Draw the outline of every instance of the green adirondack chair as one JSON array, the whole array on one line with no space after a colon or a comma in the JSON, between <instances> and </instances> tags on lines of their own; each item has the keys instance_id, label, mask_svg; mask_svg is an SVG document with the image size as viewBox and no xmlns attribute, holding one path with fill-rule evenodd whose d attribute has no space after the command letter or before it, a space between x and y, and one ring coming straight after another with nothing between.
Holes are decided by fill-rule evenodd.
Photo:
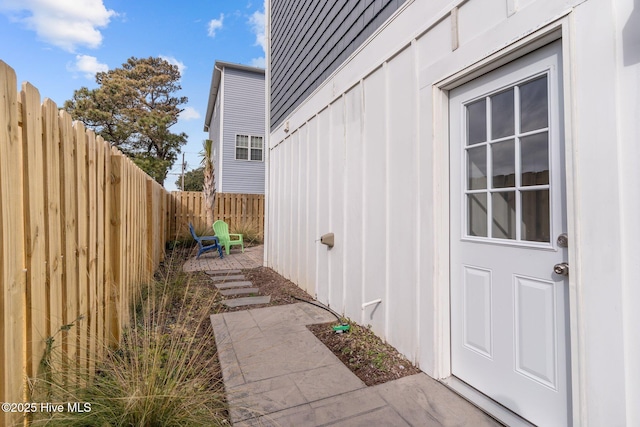
<instances>
[{"instance_id":1,"label":"green adirondack chair","mask_svg":"<svg viewBox=\"0 0 640 427\"><path fill-rule=\"evenodd\" d=\"M227 223L221 220L214 221L213 227L215 234L219 239L220 245L224 247L227 255L229 255L230 247L233 245L240 245L244 254L243 234L229 234L229 227Z\"/></svg>"}]
</instances>

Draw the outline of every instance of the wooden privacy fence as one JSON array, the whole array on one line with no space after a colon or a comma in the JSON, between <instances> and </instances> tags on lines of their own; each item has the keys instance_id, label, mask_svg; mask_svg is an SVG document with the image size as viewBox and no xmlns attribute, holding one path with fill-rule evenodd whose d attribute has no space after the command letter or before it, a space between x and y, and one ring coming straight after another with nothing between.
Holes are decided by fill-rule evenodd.
<instances>
[{"instance_id":1,"label":"wooden privacy fence","mask_svg":"<svg viewBox=\"0 0 640 427\"><path fill-rule=\"evenodd\" d=\"M150 279L163 256L164 244L167 239L166 225L167 192L124 156L78 122L73 123L69 114L60 110L49 98L41 104L38 90L26 82L18 95L15 71L0 60L0 388L0 402L20 402L29 397L25 382L27 378L36 376L49 337L55 337L54 347L62 353L62 359L76 364L75 370L82 375L91 374L106 345L119 342L121 329L128 324L131 304L138 285ZM0 425L9 425L20 420L20 414L0 414ZM72 328L60 334L64 326L73 323Z\"/></svg>"},{"instance_id":2,"label":"wooden privacy fence","mask_svg":"<svg viewBox=\"0 0 640 427\"><path fill-rule=\"evenodd\" d=\"M255 230L262 239L264 232L264 195L250 194L217 193L214 208L214 221L220 219L228 223L231 230L239 228ZM198 232L204 232L213 233L212 224L207 224L203 196L202 192L172 192L167 197L167 226L170 238L189 238L188 222L192 223Z\"/></svg>"}]
</instances>

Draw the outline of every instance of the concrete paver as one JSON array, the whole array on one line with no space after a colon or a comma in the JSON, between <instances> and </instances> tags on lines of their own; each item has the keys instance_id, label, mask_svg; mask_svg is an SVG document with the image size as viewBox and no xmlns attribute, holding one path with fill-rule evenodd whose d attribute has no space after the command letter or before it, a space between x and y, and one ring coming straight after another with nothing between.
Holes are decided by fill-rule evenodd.
<instances>
[{"instance_id":1,"label":"concrete paver","mask_svg":"<svg viewBox=\"0 0 640 427\"><path fill-rule=\"evenodd\" d=\"M234 288L223 290L220 291L220 294L224 296L230 296L243 295L257 293L259 292L259 288L251 287L249 288Z\"/></svg>"},{"instance_id":2,"label":"concrete paver","mask_svg":"<svg viewBox=\"0 0 640 427\"><path fill-rule=\"evenodd\" d=\"M421 373L369 388L341 363L338 358L307 329L305 325L333 321L335 317L322 309L302 303L212 315L211 320L215 335L232 421L236 426L426 426L500 426L497 422L438 382Z\"/></svg>"},{"instance_id":3,"label":"concrete paver","mask_svg":"<svg viewBox=\"0 0 640 427\"><path fill-rule=\"evenodd\" d=\"M251 287L252 283L249 281L238 281L234 282L224 282L215 284L215 287L220 290L225 289L244 287Z\"/></svg>"},{"instance_id":4,"label":"concrete paver","mask_svg":"<svg viewBox=\"0 0 640 427\"><path fill-rule=\"evenodd\" d=\"M271 297L267 295L268 296L256 296L235 298L226 300L221 302L228 307L233 308L244 306L252 305L267 304L270 302Z\"/></svg>"},{"instance_id":5,"label":"concrete paver","mask_svg":"<svg viewBox=\"0 0 640 427\"><path fill-rule=\"evenodd\" d=\"M213 270L205 271L206 274L214 276L233 275L242 273L242 271L237 269L232 269L234 270Z\"/></svg>"},{"instance_id":6,"label":"concrete paver","mask_svg":"<svg viewBox=\"0 0 640 427\"><path fill-rule=\"evenodd\" d=\"M245 280L245 279L244 275L239 274L241 275L215 276L210 276L212 282L217 283L236 281L241 281Z\"/></svg>"}]
</instances>

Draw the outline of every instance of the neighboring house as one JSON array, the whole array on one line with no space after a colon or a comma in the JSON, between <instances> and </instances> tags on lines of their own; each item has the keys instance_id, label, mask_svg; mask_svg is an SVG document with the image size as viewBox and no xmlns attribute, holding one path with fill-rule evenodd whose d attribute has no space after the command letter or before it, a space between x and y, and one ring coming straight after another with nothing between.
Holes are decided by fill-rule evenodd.
<instances>
[{"instance_id":1,"label":"neighboring house","mask_svg":"<svg viewBox=\"0 0 640 427\"><path fill-rule=\"evenodd\" d=\"M265 73L263 69L220 61L216 61L214 66L204 127L204 131L209 133L209 137L214 143L213 149L216 192L228 193L264 194L265 186L265 147L264 142L265 130Z\"/></svg>"},{"instance_id":2,"label":"neighboring house","mask_svg":"<svg viewBox=\"0 0 640 427\"><path fill-rule=\"evenodd\" d=\"M265 263L334 309L367 326L417 364L426 374L441 380L512 426L522 417L538 425L640 426L640 197L640 7L637 0L347 0L343 2L303 0L294 7L283 1L267 1L269 131ZM335 233L332 249L318 241L325 233Z\"/></svg>"}]
</instances>

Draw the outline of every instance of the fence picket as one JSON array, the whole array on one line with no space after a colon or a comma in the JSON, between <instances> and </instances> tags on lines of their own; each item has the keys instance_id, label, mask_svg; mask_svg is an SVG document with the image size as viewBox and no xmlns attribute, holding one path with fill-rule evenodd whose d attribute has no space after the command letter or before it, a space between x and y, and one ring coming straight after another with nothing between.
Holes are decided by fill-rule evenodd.
<instances>
[{"instance_id":1,"label":"fence picket","mask_svg":"<svg viewBox=\"0 0 640 427\"><path fill-rule=\"evenodd\" d=\"M63 315L63 323L67 325L72 323L76 326L61 333L62 351L64 356L63 363L68 364L77 363L78 343L79 338L77 325L76 321L78 317L78 257L77 226L77 202L76 195L78 190L76 180L74 140L72 122L70 116L61 111L59 115L61 140L60 144L61 152L61 182L63 205L62 211L64 248L63 255L64 262Z\"/></svg>"},{"instance_id":2,"label":"fence picket","mask_svg":"<svg viewBox=\"0 0 640 427\"><path fill-rule=\"evenodd\" d=\"M97 188L96 141L95 135L93 131L87 131L86 171L87 177L87 200L88 204L87 221L88 242L87 253L87 277L88 281L87 286L87 344L87 352L86 367L91 375L95 367L96 341L96 332L95 328L97 311L97 238L97 202L98 192Z\"/></svg>"},{"instance_id":3,"label":"fence picket","mask_svg":"<svg viewBox=\"0 0 640 427\"><path fill-rule=\"evenodd\" d=\"M82 318L76 321L78 340L77 346L78 364L81 369L85 367L88 359L87 348L88 340L89 306L88 302L89 294L89 274L90 270L88 252L89 243L88 238L88 190L87 167L87 133L82 122L73 122L73 128L75 147L75 158L76 190L75 194L76 200L76 234L76 249L78 266L77 293L77 317Z\"/></svg>"},{"instance_id":4,"label":"fence picket","mask_svg":"<svg viewBox=\"0 0 640 427\"><path fill-rule=\"evenodd\" d=\"M49 300L47 337L53 336L63 325L63 242L61 238L63 234L62 227L61 204L62 200L60 182L61 171L60 166L60 153L59 144L60 138L58 114L58 108L52 100L46 99L42 105L43 131L43 138L44 142L43 155L45 160L43 165L46 182L45 203L46 208L45 212L46 220L45 236L47 250L46 271L46 279L48 284ZM53 371L61 371L60 351L56 351L49 362ZM59 340L53 344L60 344ZM58 236L56 239L51 236Z\"/></svg>"},{"instance_id":5,"label":"fence picket","mask_svg":"<svg viewBox=\"0 0 640 427\"><path fill-rule=\"evenodd\" d=\"M95 309L95 317L94 328L96 353L94 359L98 360L102 359L104 352L104 329L105 301L104 297L106 277L105 255L106 251L105 224L108 217L105 213L107 212L106 201L105 174L106 176L107 166L105 162L105 146L104 142L101 138L97 138L95 142L96 162L96 242L96 280L95 299L94 303Z\"/></svg>"},{"instance_id":6,"label":"fence picket","mask_svg":"<svg viewBox=\"0 0 640 427\"><path fill-rule=\"evenodd\" d=\"M110 224L109 233L110 250L109 255L110 258L109 281L105 296L107 303L107 310L105 322L108 324L108 333L107 338L110 345L114 346L118 344L120 340L119 299L120 283L122 279L120 255L122 251L121 244L121 235L120 231L122 219L121 216L121 201L119 196L122 186L122 168L123 160L121 155L110 153L111 175L111 179L109 185Z\"/></svg>"},{"instance_id":7,"label":"fence picket","mask_svg":"<svg viewBox=\"0 0 640 427\"><path fill-rule=\"evenodd\" d=\"M26 279L24 271L24 246L25 242L23 200L22 148L20 141L17 94L17 80L14 70L0 60L0 216L1 226L0 237L2 241L0 247L0 290L3 294L0 298L1 309L0 322L0 378L2 385L0 392L0 402L19 402L26 390L24 382L26 362L24 358L25 348L25 303ZM20 414L0 414L7 426L19 420Z\"/></svg>"},{"instance_id":8,"label":"fence picket","mask_svg":"<svg viewBox=\"0 0 640 427\"><path fill-rule=\"evenodd\" d=\"M27 375L32 376L36 374L40 362L38 355L43 354L48 333L46 318L48 309L46 283L46 250L44 236L45 227L44 208L44 184L43 175L38 173L25 173L24 178L24 196L28 200L24 214L26 239L26 255L25 264L27 273L26 277L27 303ZM40 103L40 95L37 89L28 83L24 83L21 90L22 118L22 145L24 162L22 168L26 171L42 171L44 162L43 158L42 121Z\"/></svg>"}]
</instances>

